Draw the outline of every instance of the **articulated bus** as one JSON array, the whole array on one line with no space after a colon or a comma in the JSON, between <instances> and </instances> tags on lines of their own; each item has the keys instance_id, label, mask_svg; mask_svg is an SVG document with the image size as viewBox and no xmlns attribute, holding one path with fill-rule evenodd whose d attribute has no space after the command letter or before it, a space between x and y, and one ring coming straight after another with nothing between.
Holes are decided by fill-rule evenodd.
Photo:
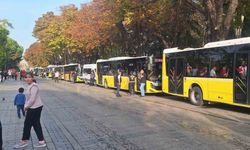
<instances>
[{"instance_id":1,"label":"articulated bus","mask_svg":"<svg viewBox=\"0 0 250 150\"><path fill-rule=\"evenodd\" d=\"M182 50L176 48L164 50L163 58L162 81L162 89L164 93L184 97L189 97L191 103L198 105L202 105L206 102L216 102L223 103L250 108L250 69L248 69L250 66L250 38L242 38L240 39L231 40L209 43L201 48L190 48Z\"/></svg>"},{"instance_id":2,"label":"articulated bus","mask_svg":"<svg viewBox=\"0 0 250 150\"><path fill-rule=\"evenodd\" d=\"M64 65L64 80L67 81L73 81L73 78L72 73L74 72L78 73L77 74L76 82L83 82L83 79L82 81L81 76L82 72L81 65L76 63L74 64L72 64Z\"/></svg>"},{"instance_id":3,"label":"articulated bus","mask_svg":"<svg viewBox=\"0 0 250 150\"><path fill-rule=\"evenodd\" d=\"M128 90L129 88L129 74L132 72L137 75L142 68L145 72L147 77L145 89L146 94L147 93L160 93L162 92L161 87L161 74L162 58L157 58L144 56L142 57L120 57L112 58L105 60L97 60L97 68L96 75L97 85L102 86L106 88L116 88L114 78L117 73L118 69L122 71L122 78L121 89L124 90ZM139 84L138 80L136 80L135 89L136 92L139 92Z\"/></svg>"}]
</instances>

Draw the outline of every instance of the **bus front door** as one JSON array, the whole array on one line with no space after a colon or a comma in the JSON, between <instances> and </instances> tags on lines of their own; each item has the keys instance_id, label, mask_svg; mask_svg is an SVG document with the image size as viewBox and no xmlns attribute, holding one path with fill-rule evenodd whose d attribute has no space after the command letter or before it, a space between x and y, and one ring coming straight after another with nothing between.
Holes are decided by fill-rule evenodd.
<instances>
[{"instance_id":1,"label":"bus front door","mask_svg":"<svg viewBox=\"0 0 250 150\"><path fill-rule=\"evenodd\" d=\"M184 59L182 58L175 58L170 60L168 64L168 70L169 80L168 85L169 93L178 94L184 95L183 94L183 86L184 70Z\"/></svg>"},{"instance_id":2,"label":"bus front door","mask_svg":"<svg viewBox=\"0 0 250 150\"><path fill-rule=\"evenodd\" d=\"M249 72L249 53L245 52L243 53L236 53L235 67L234 66L235 70L234 85L234 101L235 103L244 104L250 104L248 100L250 95L248 93L250 92L249 79L250 81Z\"/></svg>"}]
</instances>

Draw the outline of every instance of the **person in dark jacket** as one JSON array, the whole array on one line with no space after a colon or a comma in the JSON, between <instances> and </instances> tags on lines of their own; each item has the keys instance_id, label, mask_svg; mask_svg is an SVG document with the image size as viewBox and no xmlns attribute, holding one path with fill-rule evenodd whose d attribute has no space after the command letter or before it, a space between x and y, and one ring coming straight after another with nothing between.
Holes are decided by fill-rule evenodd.
<instances>
[{"instance_id":1,"label":"person in dark jacket","mask_svg":"<svg viewBox=\"0 0 250 150\"><path fill-rule=\"evenodd\" d=\"M120 93L118 92L120 92L120 88L122 80L122 73L119 69L117 72L117 75L115 77L115 83L117 88L116 95L117 97L121 97Z\"/></svg>"},{"instance_id":2,"label":"person in dark jacket","mask_svg":"<svg viewBox=\"0 0 250 150\"><path fill-rule=\"evenodd\" d=\"M19 95L18 93L15 97L14 104L17 108L17 113L19 120L21 118L21 114L20 112L21 110L24 117L25 115L24 106L26 98L24 94L23 95L24 89L23 88L19 88Z\"/></svg>"},{"instance_id":3,"label":"person in dark jacket","mask_svg":"<svg viewBox=\"0 0 250 150\"><path fill-rule=\"evenodd\" d=\"M135 74L137 73L133 73L131 70L129 78L129 89L130 95L134 95L134 94L135 90L134 92L135 86L135 82L136 78Z\"/></svg>"}]
</instances>

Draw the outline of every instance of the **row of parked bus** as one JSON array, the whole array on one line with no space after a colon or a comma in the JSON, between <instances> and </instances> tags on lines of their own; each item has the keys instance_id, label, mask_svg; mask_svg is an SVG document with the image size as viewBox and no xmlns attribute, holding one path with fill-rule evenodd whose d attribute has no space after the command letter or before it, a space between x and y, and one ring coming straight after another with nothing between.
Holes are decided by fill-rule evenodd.
<instances>
[{"instance_id":1,"label":"row of parked bus","mask_svg":"<svg viewBox=\"0 0 250 150\"><path fill-rule=\"evenodd\" d=\"M59 80L71 81L74 81L80 83L89 83L91 79L91 74L94 74L95 76L96 68L96 64L86 64L82 66L82 65L76 63L72 64L62 65L50 65L45 68L39 67L34 68L34 74L37 76L45 77L49 78L53 78L55 72L59 72L60 74Z\"/></svg>"},{"instance_id":2,"label":"row of parked bus","mask_svg":"<svg viewBox=\"0 0 250 150\"><path fill-rule=\"evenodd\" d=\"M118 69L122 71L122 78L121 89L125 90L129 90L129 76L132 72L137 74L142 68L146 75L146 80L145 93L164 93L182 97L187 97L194 105L202 105L207 102L216 102L223 103L250 108L250 69L248 69L250 64L250 38L242 38L238 39L209 43L200 48L193 48L181 49L175 48L169 49L165 49L162 57L147 56L135 57L119 57L102 60L97 60L96 64L92 64L89 70L85 70L84 66L82 67L78 64L73 64L54 67L54 70L59 70L61 73L61 79L68 81L70 80L72 71L77 71L77 82L84 82L83 74L90 74L92 69L94 71L95 75L96 84L108 88L116 88L115 80L114 78ZM139 81L136 81L135 88L134 86L136 92L140 92L139 87ZM49 70L53 67L46 68Z\"/></svg>"}]
</instances>

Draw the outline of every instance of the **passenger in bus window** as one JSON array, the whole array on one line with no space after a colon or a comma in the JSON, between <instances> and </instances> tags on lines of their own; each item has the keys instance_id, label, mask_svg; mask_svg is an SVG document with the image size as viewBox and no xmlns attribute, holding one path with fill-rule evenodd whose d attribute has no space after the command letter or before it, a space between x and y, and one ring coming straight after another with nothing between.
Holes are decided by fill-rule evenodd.
<instances>
[{"instance_id":1,"label":"passenger in bus window","mask_svg":"<svg viewBox=\"0 0 250 150\"><path fill-rule=\"evenodd\" d=\"M216 72L217 68L216 66L213 66L210 72L210 77L216 78L217 76Z\"/></svg>"},{"instance_id":2,"label":"passenger in bus window","mask_svg":"<svg viewBox=\"0 0 250 150\"><path fill-rule=\"evenodd\" d=\"M221 69L220 73L220 77L222 77L227 78L229 75L229 71L227 67L225 66Z\"/></svg>"},{"instance_id":3,"label":"passenger in bus window","mask_svg":"<svg viewBox=\"0 0 250 150\"><path fill-rule=\"evenodd\" d=\"M208 68L207 67L203 67L200 71L200 76L203 77L207 76L208 72Z\"/></svg>"},{"instance_id":4,"label":"passenger in bus window","mask_svg":"<svg viewBox=\"0 0 250 150\"><path fill-rule=\"evenodd\" d=\"M192 65L191 67L189 63L187 63L187 76L192 76Z\"/></svg>"},{"instance_id":5,"label":"passenger in bus window","mask_svg":"<svg viewBox=\"0 0 250 150\"><path fill-rule=\"evenodd\" d=\"M239 66L237 70L240 75L242 79L246 79L247 73L247 66L245 61L242 61L241 66Z\"/></svg>"},{"instance_id":6,"label":"passenger in bus window","mask_svg":"<svg viewBox=\"0 0 250 150\"><path fill-rule=\"evenodd\" d=\"M108 74L110 75L113 75L113 71L111 70L110 69Z\"/></svg>"},{"instance_id":7,"label":"passenger in bus window","mask_svg":"<svg viewBox=\"0 0 250 150\"><path fill-rule=\"evenodd\" d=\"M198 74L198 66L195 66L192 70L192 76L196 77Z\"/></svg>"}]
</instances>

